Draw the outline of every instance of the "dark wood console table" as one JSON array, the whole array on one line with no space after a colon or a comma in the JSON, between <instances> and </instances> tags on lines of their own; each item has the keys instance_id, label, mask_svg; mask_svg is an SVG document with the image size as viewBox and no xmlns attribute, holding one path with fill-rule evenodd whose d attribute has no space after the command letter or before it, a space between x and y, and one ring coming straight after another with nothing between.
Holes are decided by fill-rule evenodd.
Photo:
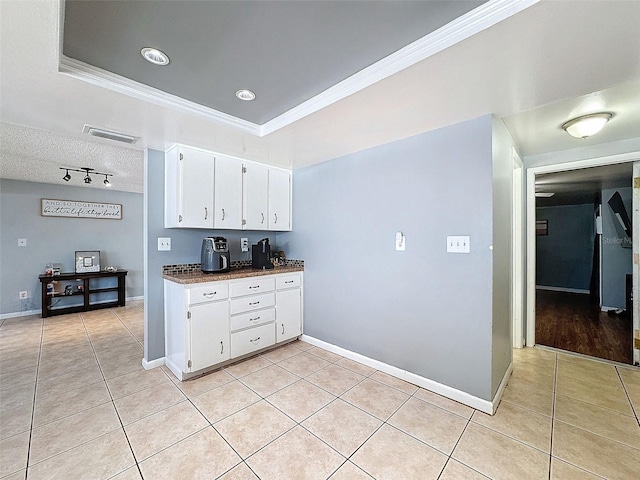
<instances>
[{"instance_id":1,"label":"dark wood console table","mask_svg":"<svg viewBox=\"0 0 640 480\"><path fill-rule=\"evenodd\" d=\"M121 306L125 306L125 278L128 271L119 269L114 272L72 273L62 273L58 275L38 275L41 283L42 299L42 318L51 316ZM117 285L100 285L100 279L106 279L113 278L117 280ZM52 284L53 289L48 289L48 284ZM62 301L63 305L58 306ZM113 294L108 295L109 291Z\"/></svg>"}]
</instances>

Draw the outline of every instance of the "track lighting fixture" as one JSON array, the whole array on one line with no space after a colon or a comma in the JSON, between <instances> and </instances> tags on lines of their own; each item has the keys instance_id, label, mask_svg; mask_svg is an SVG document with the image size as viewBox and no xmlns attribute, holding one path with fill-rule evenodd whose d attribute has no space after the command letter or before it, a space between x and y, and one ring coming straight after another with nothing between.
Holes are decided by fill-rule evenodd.
<instances>
[{"instance_id":1,"label":"track lighting fixture","mask_svg":"<svg viewBox=\"0 0 640 480\"><path fill-rule=\"evenodd\" d=\"M71 178L70 171L84 173L85 175L83 179L84 183L88 185L92 183L92 179L90 174L101 175L105 176L103 183L105 187L111 187L111 184L108 178L110 176L114 175L109 173L96 172L93 168L85 167L73 168L63 167L59 167L59 169L65 170L66 174L62 177L64 181L68 182Z\"/></svg>"}]
</instances>

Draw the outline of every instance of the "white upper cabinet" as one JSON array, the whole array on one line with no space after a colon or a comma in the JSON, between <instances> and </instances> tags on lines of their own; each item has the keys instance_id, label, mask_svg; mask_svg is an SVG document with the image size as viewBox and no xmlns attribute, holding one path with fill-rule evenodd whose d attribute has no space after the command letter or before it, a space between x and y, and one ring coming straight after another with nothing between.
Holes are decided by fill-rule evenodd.
<instances>
[{"instance_id":1,"label":"white upper cabinet","mask_svg":"<svg viewBox=\"0 0 640 480\"><path fill-rule=\"evenodd\" d=\"M165 162L165 227L200 228L213 228L214 155L212 153L181 146L175 146L166 153Z\"/></svg>"},{"instance_id":2,"label":"white upper cabinet","mask_svg":"<svg viewBox=\"0 0 640 480\"><path fill-rule=\"evenodd\" d=\"M225 229L242 229L242 211L243 197L242 193L243 169L242 163L237 159L216 155L215 160L214 203L215 212L214 219L214 228Z\"/></svg>"},{"instance_id":3,"label":"white upper cabinet","mask_svg":"<svg viewBox=\"0 0 640 480\"><path fill-rule=\"evenodd\" d=\"M245 220L244 229L249 230L268 230L268 202L269 168L263 165L250 163L246 163L244 166L245 171L244 176L244 208Z\"/></svg>"},{"instance_id":4,"label":"white upper cabinet","mask_svg":"<svg viewBox=\"0 0 640 480\"><path fill-rule=\"evenodd\" d=\"M291 222L291 174L289 171L277 169L270 169L269 173L268 208L269 212L268 229L272 231L289 231L292 229Z\"/></svg>"},{"instance_id":5,"label":"white upper cabinet","mask_svg":"<svg viewBox=\"0 0 640 480\"><path fill-rule=\"evenodd\" d=\"M182 145L177 144L165 153L165 228L194 228L211 229L288 231L292 229L291 216L291 175L290 171Z\"/></svg>"}]
</instances>

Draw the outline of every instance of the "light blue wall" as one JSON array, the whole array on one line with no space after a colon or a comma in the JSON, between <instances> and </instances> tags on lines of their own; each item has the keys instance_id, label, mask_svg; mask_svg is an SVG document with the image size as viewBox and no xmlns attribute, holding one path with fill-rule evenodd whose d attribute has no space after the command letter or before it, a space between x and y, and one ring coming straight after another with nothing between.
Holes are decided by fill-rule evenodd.
<instances>
[{"instance_id":1,"label":"light blue wall","mask_svg":"<svg viewBox=\"0 0 640 480\"><path fill-rule=\"evenodd\" d=\"M536 285L589 291L593 259L594 235L594 207L590 204L544 207L536 208L536 220L548 220L548 235L542 235L536 236Z\"/></svg>"},{"instance_id":2,"label":"light blue wall","mask_svg":"<svg viewBox=\"0 0 640 480\"><path fill-rule=\"evenodd\" d=\"M37 310L41 308L39 275L43 273L47 262L61 263L64 271L75 271L75 250L100 250L102 266L112 265L129 270L126 280L126 297L138 297L143 295L143 213L143 196L139 194L109 190L18 181L2 179L0 183L0 314L10 314L22 311ZM113 203L123 204L123 220L48 217L41 217L41 198ZM21 289L29 292L29 301L20 301L18 293ZM27 238L27 247L17 247L18 238Z\"/></svg>"},{"instance_id":3,"label":"light blue wall","mask_svg":"<svg viewBox=\"0 0 640 480\"><path fill-rule=\"evenodd\" d=\"M409 371L487 400L495 393L492 378L492 320L493 226L492 118L485 116L480 118L294 171L294 232L278 234L278 241L287 248L291 257L305 260L305 334ZM471 235L471 253L467 255L446 253L446 235ZM406 234L406 252L395 252L394 241L397 230ZM499 165L500 175L506 175ZM504 313L504 303L498 310Z\"/></svg>"},{"instance_id":4,"label":"light blue wall","mask_svg":"<svg viewBox=\"0 0 640 480\"><path fill-rule=\"evenodd\" d=\"M622 234L618 228L619 222L609 206L608 201L616 191L620 193L631 222L632 220L632 187L626 188L602 189L602 221L603 225L602 246L602 307L626 309L625 293L626 289L626 274L632 274L633 253L631 248L622 248L621 243L627 243L628 238Z\"/></svg>"},{"instance_id":5,"label":"light blue wall","mask_svg":"<svg viewBox=\"0 0 640 480\"><path fill-rule=\"evenodd\" d=\"M492 117L492 161L493 165L492 208L493 261L492 268L492 336L491 346L492 358L492 375L491 386L492 397L496 393L512 360L512 330L511 307L512 288L511 284L512 268L512 227L514 152L515 145L510 134L501 120Z\"/></svg>"},{"instance_id":6,"label":"light blue wall","mask_svg":"<svg viewBox=\"0 0 640 480\"><path fill-rule=\"evenodd\" d=\"M268 232L188 229L164 229L164 152L147 150L145 157L146 183L145 188L146 200L145 204L146 214L145 220L147 227L147 252L145 262L147 266L147 282L145 294L145 329L144 359L150 361L164 357L164 301L162 271L163 265L190 263L200 263L200 255L202 239L208 236L225 236L229 241L231 260L250 260L250 253L240 253L240 238L245 237L249 239L250 244L255 243L262 238L269 237L273 249L278 247L274 233ZM171 237L172 251L157 251L157 237Z\"/></svg>"}]
</instances>

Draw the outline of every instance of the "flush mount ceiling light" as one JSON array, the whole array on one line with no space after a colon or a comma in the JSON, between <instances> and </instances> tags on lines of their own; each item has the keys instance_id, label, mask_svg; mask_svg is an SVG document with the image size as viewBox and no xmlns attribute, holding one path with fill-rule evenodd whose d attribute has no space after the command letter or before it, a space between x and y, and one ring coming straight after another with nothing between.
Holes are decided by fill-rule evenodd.
<instances>
[{"instance_id":1,"label":"flush mount ceiling light","mask_svg":"<svg viewBox=\"0 0 640 480\"><path fill-rule=\"evenodd\" d=\"M141 55L149 62L154 64L163 66L169 64L169 57L163 52L154 48L146 47L141 49Z\"/></svg>"},{"instance_id":2,"label":"flush mount ceiling light","mask_svg":"<svg viewBox=\"0 0 640 480\"><path fill-rule=\"evenodd\" d=\"M69 171L79 172L85 175L83 179L85 184L92 184L92 179L90 174L99 175L103 175L105 178L103 182L106 187L111 187L111 184L108 179L109 176L113 176L114 174L97 172L93 168L85 167L74 168L64 167L60 167L58 168L67 171L63 179L64 181L68 182L71 178Z\"/></svg>"},{"instance_id":3,"label":"flush mount ceiling light","mask_svg":"<svg viewBox=\"0 0 640 480\"><path fill-rule=\"evenodd\" d=\"M609 120L613 117L613 113L605 112L600 112L581 116L570 120L563 124L562 127L568 134L576 138L586 138L599 132Z\"/></svg>"},{"instance_id":4,"label":"flush mount ceiling light","mask_svg":"<svg viewBox=\"0 0 640 480\"><path fill-rule=\"evenodd\" d=\"M93 127L89 125L85 124L83 128L83 133L87 133L93 136L121 142L129 144L132 144L136 142L138 138L133 136L109 130Z\"/></svg>"},{"instance_id":5,"label":"flush mount ceiling light","mask_svg":"<svg viewBox=\"0 0 640 480\"><path fill-rule=\"evenodd\" d=\"M241 100L246 101L251 101L255 99L256 97L255 93L253 91L245 89L241 89L236 92L236 97Z\"/></svg>"}]
</instances>

